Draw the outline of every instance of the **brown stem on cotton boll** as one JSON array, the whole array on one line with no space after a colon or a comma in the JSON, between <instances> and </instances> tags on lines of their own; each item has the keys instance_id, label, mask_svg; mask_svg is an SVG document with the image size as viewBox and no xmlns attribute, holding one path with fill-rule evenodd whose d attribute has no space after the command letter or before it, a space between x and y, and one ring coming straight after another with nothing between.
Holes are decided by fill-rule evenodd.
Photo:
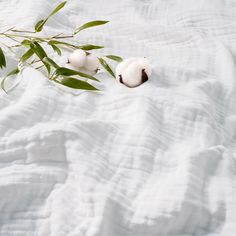
<instances>
[{"instance_id":1,"label":"brown stem on cotton boll","mask_svg":"<svg viewBox=\"0 0 236 236\"><path fill-rule=\"evenodd\" d=\"M151 74L151 67L149 62L148 59L144 58L129 58L124 60L119 64L118 65L116 69L116 79L121 83L127 86L128 87L133 88L138 86L142 84L148 80Z\"/></svg>"},{"instance_id":2,"label":"brown stem on cotton boll","mask_svg":"<svg viewBox=\"0 0 236 236\"><path fill-rule=\"evenodd\" d=\"M141 82L143 83L147 81L148 79L148 77L145 71L145 69L142 69L142 73Z\"/></svg>"},{"instance_id":3,"label":"brown stem on cotton boll","mask_svg":"<svg viewBox=\"0 0 236 236\"><path fill-rule=\"evenodd\" d=\"M123 82L122 75L119 75L120 83L125 84Z\"/></svg>"}]
</instances>

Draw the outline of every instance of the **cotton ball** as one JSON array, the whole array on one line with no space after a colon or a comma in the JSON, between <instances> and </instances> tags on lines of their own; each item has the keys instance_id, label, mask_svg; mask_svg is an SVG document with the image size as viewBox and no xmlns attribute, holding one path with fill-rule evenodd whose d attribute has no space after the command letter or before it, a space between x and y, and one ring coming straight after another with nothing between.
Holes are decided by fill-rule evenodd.
<instances>
[{"instance_id":1,"label":"cotton ball","mask_svg":"<svg viewBox=\"0 0 236 236\"><path fill-rule=\"evenodd\" d=\"M86 69L83 67L77 68L72 65L70 64L72 63L67 63L65 66L66 68L80 72L84 73L88 75L94 76L97 72L98 71L90 71Z\"/></svg>"},{"instance_id":2,"label":"cotton ball","mask_svg":"<svg viewBox=\"0 0 236 236\"><path fill-rule=\"evenodd\" d=\"M91 54L89 53L86 58L86 61L84 65L84 68L89 71L97 71L100 64L99 59L93 54Z\"/></svg>"},{"instance_id":3,"label":"cotton ball","mask_svg":"<svg viewBox=\"0 0 236 236\"><path fill-rule=\"evenodd\" d=\"M72 66L77 67L83 67L86 62L86 52L80 49L75 50L70 56L69 55L68 61Z\"/></svg>"},{"instance_id":4,"label":"cotton ball","mask_svg":"<svg viewBox=\"0 0 236 236\"><path fill-rule=\"evenodd\" d=\"M129 87L135 87L140 85L148 80L151 74L151 67L148 60L145 58L131 58L125 60L118 65L116 69L116 78L119 82L124 84Z\"/></svg>"},{"instance_id":5,"label":"cotton ball","mask_svg":"<svg viewBox=\"0 0 236 236\"><path fill-rule=\"evenodd\" d=\"M67 68L73 70L78 71L78 68L74 66L70 63L68 63L64 66Z\"/></svg>"},{"instance_id":6,"label":"cotton ball","mask_svg":"<svg viewBox=\"0 0 236 236\"><path fill-rule=\"evenodd\" d=\"M144 70L148 77L150 77L152 72L150 64L147 58L141 58L140 57L139 62Z\"/></svg>"},{"instance_id":7,"label":"cotton ball","mask_svg":"<svg viewBox=\"0 0 236 236\"><path fill-rule=\"evenodd\" d=\"M97 73L97 70L91 71L92 70L88 70L84 67L80 67L82 68L78 68L77 71L87 74L93 76Z\"/></svg>"},{"instance_id":8,"label":"cotton ball","mask_svg":"<svg viewBox=\"0 0 236 236\"><path fill-rule=\"evenodd\" d=\"M119 80L119 75L121 75L125 68L126 68L134 61L138 59L136 58L133 57L133 58L124 59L122 62L117 65L116 70L116 79Z\"/></svg>"}]
</instances>

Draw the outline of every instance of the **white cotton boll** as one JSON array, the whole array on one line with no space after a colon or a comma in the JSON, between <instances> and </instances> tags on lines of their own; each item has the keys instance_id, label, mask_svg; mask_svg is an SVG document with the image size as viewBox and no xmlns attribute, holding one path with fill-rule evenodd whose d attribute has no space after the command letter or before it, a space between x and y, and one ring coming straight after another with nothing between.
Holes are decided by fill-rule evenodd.
<instances>
[{"instance_id":1,"label":"white cotton boll","mask_svg":"<svg viewBox=\"0 0 236 236\"><path fill-rule=\"evenodd\" d=\"M135 87L141 84L141 80L142 70L141 65L140 67L139 63L132 63L132 64L128 66L128 68L124 70L125 71L121 74L123 82L123 83L129 87Z\"/></svg>"},{"instance_id":2,"label":"white cotton boll","mask_svg":"<svg viewBox=\"0 0 236 236\"><path fill-rule=\"evenodd\" d=\"M129 87L135 87L147 81L149 78L151 74L151 67L149 62L148 59L144 58L128 58L130 59L126 59L119 64L116 69L116 79L120 82L124 84Z\"/></svg>"},{"instance_id":3,"label":"white cotton boll","mask_svg":"<svg viewBox=\"0 0 236 236\"><path fill-rule=\"evenodd\" d=\"M150 64L147 58L141 58L140 57L139 62L142 66L148 77L150 77L152 72Z\"/></svg>"},{"instance_id":4,"label":"white cotton boll","mask_svg":"<svg viewBox=\"0 0 236 236\"><path fill-rule=\"evenodd\" d=\"M97 70L99 67L100 63L98 58L93 54L88 54L86 58L86 61L84 65L84 68L88 70L89 71L97 71Z\"/></svg>"},{"instance_id":5,"label":"white cotton boll","mask_svg":"<svg viewBox=\"0 0 236 236\"><path fill-rule=\"evenodd\" d=\"M85 65L86 61L86 52L80 49L75 50L71 55L70 55L68 59L69 63L75 67L83 67Z\"/></svg>"},{"instance_id":6,"label":"white cotton boll","mask_svg":"<svg viewBox=\"0 0 236 236\"><path fill-rule=\"evenodd\" d=\"M125 68L127 68L131 63L137 59L138 58L134 58L135 57L131 58L125 59L117 65L116 70L116 79L119 80L119 75L121 75Z\"/></svg>"},{"instance_id":7,"label":"white cotton boll","mask_svg":"<svg viewBox=\"0 0 236 236\"><path fill-rule=\"evenodd\" d=\"M80 68L78 68L77 71L87 74L93 76L98 72L95 70L93 71L85 69L87 68L82 67Z\"/></svg>"},{"instance_id":8,"label":"white cotton boll","mask_svg":"<svg viewBox=\"0 0 236 236\"><path fill-rule=\"evenodd\" d=\"M76 67L75 67L69 63L68 62L65 66L66 68L80 72L93 76L98 72L95 71L90 71L83 67L78 68Z\"/></svg>"},{"instance_id":9,"label":"white cotton boll","mask_svg":"<svg viewBox=\"0 0 236 236\"><path fill-rule=\"evenodd\" d=\"M64 66L67 68L73 70L78 71L78 68L74 67L71 63L68 63Z\"/></svg>"}]
</instances>

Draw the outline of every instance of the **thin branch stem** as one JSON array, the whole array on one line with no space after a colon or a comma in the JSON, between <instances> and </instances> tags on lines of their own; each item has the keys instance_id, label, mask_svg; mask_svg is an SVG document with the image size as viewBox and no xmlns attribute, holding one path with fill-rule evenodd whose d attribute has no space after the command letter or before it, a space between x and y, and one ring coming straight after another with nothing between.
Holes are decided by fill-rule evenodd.
<instances>
[{"instance_id":1,"label":"thin branch stem","mask_svg":"<svg viewBox=\"0 0 236 236\"><path fill-rule=\"evenodd\" d=\"M12 29L9 31L16 32L29 33L37 33L34 31L22 30Z\"/></svg>"},{"instance_id":2,"label":"thin branch stem","mask_svg":"<svg viewBox=\"0 0 236 236\"><path fill-rule=\"evenodd\" d=\"M61 36L45 37L38 37L30 35L15 34L11 34L2 32L1 34L0 32L0 36L3 35L1 36L16 38L23 38L32 39L36 39L44 41L47 41L52 39L67 38L72 38L75 36L71 35Z\"/></svg>"}]
</instances>

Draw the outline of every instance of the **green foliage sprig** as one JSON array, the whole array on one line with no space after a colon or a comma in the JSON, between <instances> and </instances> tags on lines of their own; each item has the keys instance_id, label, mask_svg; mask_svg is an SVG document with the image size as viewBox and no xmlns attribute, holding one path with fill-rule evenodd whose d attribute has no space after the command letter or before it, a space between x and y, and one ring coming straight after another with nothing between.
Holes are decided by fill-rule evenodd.
<instances>
[{"instance_id":1,"label":"green foliage sprig","mask_svg":"<svg viewBox=\"0 0 236 236\"><path fill-rule=\"evenodd\" d=\"M90 80L100 81L93 76L77 71L69 69L64 67L60 67L57 63L50 58L44 48L45 43L50 46L58 56L62 56L62 49L65 48L70 50L81 49L86 51L104 48L103 46L90 44L82 45L67 42L63 41L70 38L71 39L75 38L77 34L86 29L106 24L109 22L100 20L87 22L76 29L69 35L65 35L62 33L48 37L38 36L37 32L41 32L49 19L66 5L66 0L57 6L45 19L42 19L36 23L33 31L21 30L15 29L14 27L4 32L0 32L0 38L9 38L18 44L9 46L0 41L0 69L6 68L7 64L5 54L2 48L6 48L12 52L16 49L20 47L24 49L24 53L19 57L19 61L17 67L8 73L1 81L1 87L6 93L5 83L9 76L16 75L22 71L22 65L27 65L32 66L36 69L44 68L47 73L48 79L65 86L76 89L89 90L98 90L97 88L90 84ZM99 60L102 67L113 77L116 77L111 67L105 59L105 58L119 62L123 61L121 57L114 55L105 55L99 58ZM79 77L87 79L85 81L79 79Z\"/></svg>"}]
</instances>

